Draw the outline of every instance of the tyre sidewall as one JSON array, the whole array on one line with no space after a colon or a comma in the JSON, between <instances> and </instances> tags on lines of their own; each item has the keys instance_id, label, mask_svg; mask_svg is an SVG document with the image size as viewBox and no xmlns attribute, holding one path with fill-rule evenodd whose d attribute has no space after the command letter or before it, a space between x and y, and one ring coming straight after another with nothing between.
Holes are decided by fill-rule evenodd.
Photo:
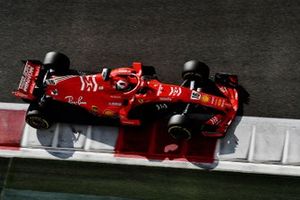
<instances>
[{"instance_id":1,"label":"tyre sidewall","mask_svg":"<svg viewBox=\"0 0 300 200\"><path fill-rule=\"evenodd\" d=\"M185 115L176 114L176 115L171 116L171 118L169 120L168 127L168 131L171 136L175 139L182 139L189 140L192 136L192 123L190 119Z\"/></svg>"},{"instance_id":2,"label":"tyre sidewall","mask_svg":"<svg viewBox=\"0 0 300 200\"><path fill-rule=\"evenodd\" d=\"M40 109L37 103L31 103L27 111L25 120L26 122L27 123L34 128L39 129L48 129L51 125L51 121L46 117L45 116Z\"/></svg>"},{"instance_id":3,"label":"tyre sidewall","mask_svg":"<svg viewBox=\"0 0 300 200\"><path fill-rule=\"evenodd\" d=\"M27 115L26 118L26 123L27 123L32 127L38 129L46 129L50 128L51 125L49 121L44 117L38 114L30 114L32 115Z\"/></svg>"}]
</instances>

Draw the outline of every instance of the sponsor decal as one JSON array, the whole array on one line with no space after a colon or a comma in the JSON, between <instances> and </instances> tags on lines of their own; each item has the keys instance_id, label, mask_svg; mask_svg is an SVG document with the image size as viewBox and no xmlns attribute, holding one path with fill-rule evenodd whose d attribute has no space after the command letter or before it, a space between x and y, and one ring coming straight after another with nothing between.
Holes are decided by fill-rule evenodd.
<instances>
[{"instance_id":1,"label":"sponsor decal","mask_svg":"<svg viewBox=\"0 0 300 200\"><path fill-rule=\"evenodd\" d=\"M223 107L224 105L224 101L222 99L218 99L217 104L218 106Z\"/></svg>"},{"instance_id":2,"label":"sponsor decal","mask_svg":"<svg viewBox=\"0 0 300 200\"><path fill-rule=\"evenodd\" d=\"M80 76L81 86L81 91L91 91L95 92L99 89L98 85L96 81L96 75L92 75L94 76Z\"/></svg>"},{"instance_id":3,"label":"sponsor decal","mask_svg":"<svg viewBox=\"0 0 300 200\"><path fill-rule=\"evenodd\" d=\"M25 91L26 92L28 92L28 89L30 85L31 79L33 75L34 71L34 67L30 66L31 65L26 65L23 72L23 77L21 79L19 86L19 88Z\"/></svg>"},{"instance_id":4,"label":"sponsor decal","mask_svg":"<svg viewBox=\"0 0 300 200\"><path fill-rule=\"evenodd\" d=\"M76 105L84 105L88 103L84 101L83 102L83 98L84 97L80 96L76 99L72 96L65 96L65 99L67 99L68 103Z\"/></svg>"},{"instance_id":5,"label":"sponsor decal","mask_svg":"<svg viewBox=\"0 0 300 200\"><path fill-rule=\"evenodd\" d=\"M122 106L122 103L120 102L109 102L108 105L113 106Z\"/></svg>"},{"instance_id":6,"label":"sponsor decal","mask_svg":"<svg viewBox=\"0 0 300 200\"><path fill-rule=\"evenodd\" d=\"M214 97L211 97L211 104L216 104L216 100L218 100Z\"/></svg>"},{"instance_id":7,"label":"sponsor decal","mask_svg":"<svg viewBox=\"0 0 300 200\"><path fill-rule=\"evenodd\" d=\"M118 69L117 72L120 73L131 73L131 70L127 69Z\"/></svg>"},{"instance_id":8,"label":"sponsor decal","mask_svg":"<svg viewBox=\"0 0 300 200\"><path fill-rule=\"evenodd\" d=\"M205 103L208 103L211 99L211 97L207 95L202 95L201 97L201 101Z\"/></svg>"},{"instance_id":9,"label":"sponsor decal","mask_svg":"<svg viewBox=\"0 0 300 200\"><path fill-rule=\"evenodd\" d=\"M160 101L172 101L172 98L168 97L160 97L160 99L159 97Z\"/></svg>"},{"instance_id":10,"label":"sponsor decal","mask_svg":"<svg viewBox=\"0 0 300 200\"><path fill-rule=\"evenodd\" d=\"M191 98L193 100L200 100L201 96L201 94L195 91L192 91L190 99Z\"/></svg>"},{"instance_id":11,"label":"sponsor decal","mask_svg":"<svg viewBox=\"0 0 300 200\"><path fill-rule=\"evenodd\" d=\"M158 96L162 93L163 89L163 88L162 84L160 84L157 91L157 96Z\"/></svg>"},{"instance_id":12,"label":"sponsor decal","mask_svg":"<svg viewBox=\"0 0 300 200\"><path fill-rule=\"evenodd\" d=\"M115 116L115 112L111 110L104 110L103 115L110 117L111 117Z\"/></svg>"},{"instance_id":13,"label":"sponsor decal","mask_svg":"<svg viewBox=\"0 0 300 200\"><path fill-rule=\"evenodd\" d=\"M181 88L179 87L175 87L171 86L170 88L171 90L169 94L169 96L179 96L182 92Z\"/></svg>"},{"instance_id":14,"label":"sponsor decal","mask_svg":"<svg viewBox=\"0 0 300 200\"><path fill-rule=\"evenodd\" d=\"M116 99L121 99L123 97L115 95L111 95L110 97Z\"/></svg>"},{"instance_id":15,"label":"sponsor decal","mask_svg":"<svg viewBox=\"0 0 300 200\"><path fill-rule=\"evenodd\" d=\"M209 120L212 125L215 125L219 123L219 121L218 117L215 116Z\"/></svg>"},{"instance_id":16,"label":"sponsor decal","mask_svg":"<svg viewBox=\"0 0 300 200\"><path fill-rule=\"evenodd\" d=\"M70 75L68 76L64 76L52 78L46 81L47 85L49 82L49 84L54 85L59 84L57 83L62 82L71 78L75 77L77 76Z\"/></svg>"},{"instance_id":17,"label":"sponsor decal","mask_svg":"<svg viewBox=\"0 0 300 200\"><path fill-rule=\"evenodd\" d=\"M156 104L157 111L167 109L168 108L167 104Z\"/></svg>"}]
</instances>

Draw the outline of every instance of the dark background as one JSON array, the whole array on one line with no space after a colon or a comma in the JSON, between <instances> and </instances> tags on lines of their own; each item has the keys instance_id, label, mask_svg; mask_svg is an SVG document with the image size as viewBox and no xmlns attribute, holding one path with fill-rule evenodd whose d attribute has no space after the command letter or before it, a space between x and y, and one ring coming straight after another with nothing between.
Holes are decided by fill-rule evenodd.
<instances>
[{"instance_id":1,"label":"dark background","mask_svg":"<svg viewBox=\"0 0 300 200\"><path fill-rule=\"evenodd\" d=\"M45 53L52 50L61 51L70 57L73 68L84 70L99 70L103 67L109 66L114 67L128 65L133 61L141 61L145 64L155 66L161 80L167 82L180 83L182 63L190 59L198 59L207 63L211 68L212 74L219 71L238 74L241 83L251 96L250 104L245 107L245 115L271 117L300 118L300 63L300 1L279 0L267 1L255 0L251 1L231 0L188 0L66 0L38 0L0 0L0 76L0 102L20 102L9 93L17 87L22 71L20 60L29 58L42 59Z\"/></svg>"}]
</instances>

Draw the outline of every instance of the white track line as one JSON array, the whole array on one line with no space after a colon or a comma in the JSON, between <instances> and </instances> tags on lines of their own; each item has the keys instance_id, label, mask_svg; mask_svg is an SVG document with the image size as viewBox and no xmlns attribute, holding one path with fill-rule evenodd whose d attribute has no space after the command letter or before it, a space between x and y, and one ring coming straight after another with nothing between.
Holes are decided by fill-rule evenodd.
<instances>
[{"instance_id":1,"label":"white track line","mask_svg":"<svg viewBox=\"0 0 300 200\"><path fill-rule=\"evenodd\" d=\"M15 103L6 103L0 102L0 109L5 110L27 110L27 109L29 105L30 104Z\"/></svg>"},{"instance_id":2,"label":"white track line","mask_svg":"<svg viewBox=\"0 0 300 200\"><path fill-rule=\"evenodd\" d=\"M249 146L248 157L244 160L253 161L254 163L246 162L239 162L227 160L217 161L212 164L196 163L180 161L176 161L164 160L159 162L142 158L115 157L114 153L96 152L78 151L74 149L70 150L50 148L46 149L32 148L28 147L17 150L12 150L0 149L0 157L10 157L33 158L46 159L65 160L89 162L110 163L114 164L135 165L175 168L196 169L201 169L223 171L266 174L296 176L300 176L300 166L290 165L285 165L266 163L255 163L254 161L254 147L256 127L252 127L252 137ZM281 126L286 124L296 126L294 127L299 127L300 119L280 119L256 117L244 117L240 120L250 120L254 124L258 123L262 120L271 122ZM5 110L26 110L29 104L0 103L0 109ZM289 130L286 131L281 162L285 164L288 159L290 135ZM52 147L57 147L59 134L59 125L55 131L54 137L52 143ZM90 149L90 142L91 128L89 126L87 138L85 142L84 149ZM67 158L62 159L57 156L57 154L64 155L62 154L71 155ZM27 136L22 141L22 145L24 148L24 143L27 143Z\"/></svg>"},{"instance_id":3,"label":"white track line","mask_svg":"<svg viewBox=\"0 0 300 200\"><path fill-rule=\"evenodd\" d=\"M265 174L275 175L296 176L300 177L300 166L285 165L263 164L242 162L220 161L216 163L211 164L186 162L182 161L176 161L166 160L160 161L144 159L142 158L136 159L121 157L115 157L114 154L109 153L89 152L80 151L54 150L48 149L47 151L43 149L37 149L21 148L20 151L8 150L0 150L0 157L13 157L26 158L47 159L54 160L75 161L87 162L106 163L113 164L130 165L134 165L154 167L183 168L182 169L209 170L231 172L240 172L244 173ZM63 159L53 156L53 154L58 153L61 155L73 153L73 155L66 159L64 157Z\"/></svg>"}]
</instances>

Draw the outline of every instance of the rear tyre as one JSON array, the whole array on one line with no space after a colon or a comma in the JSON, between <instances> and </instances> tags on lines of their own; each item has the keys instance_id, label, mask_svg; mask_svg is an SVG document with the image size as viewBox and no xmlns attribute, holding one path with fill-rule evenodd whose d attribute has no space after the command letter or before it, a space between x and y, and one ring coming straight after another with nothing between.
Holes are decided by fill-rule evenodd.
<instances>
[{"instance_id":1,"label":"rear tyre","mask_svg":"<svg viewBox=\"0 0 300 200\"><path fill-rule=\"evenodd\" d=\"M54 70L56 74L62 75L66 73L69 69L70 65L70 61L68 57L62 53L56 52L52 51L54 52L48 52L45 56L43 63L46 68Z\"/></svg>"},{"instance_id":2,"label":"rear tyre","mask_svg":"<svg viewBox=\"0 0 300 200\"><path fill-rule=\"evenodd\" d=\"M25 120L31 127L38 129L46 129L50 128L51 124L51 121L44 116L40 110L39 110L37 105L33 104L31 104L28 109Z\"/></svg>"},{"instance_id":3,"label":"rear tyre","mask_svg":"<svg viewBox=\"0 0 300 200\"><path fill-rule=\"evenodd\" d=\"M175 114L177 115L173 115L169 120L168 125L168 132L174 139L179 140L183 139L185 140L189 140L192 136L192 126L190 119L185 115Z\"/></svg>"}]
</instances>

